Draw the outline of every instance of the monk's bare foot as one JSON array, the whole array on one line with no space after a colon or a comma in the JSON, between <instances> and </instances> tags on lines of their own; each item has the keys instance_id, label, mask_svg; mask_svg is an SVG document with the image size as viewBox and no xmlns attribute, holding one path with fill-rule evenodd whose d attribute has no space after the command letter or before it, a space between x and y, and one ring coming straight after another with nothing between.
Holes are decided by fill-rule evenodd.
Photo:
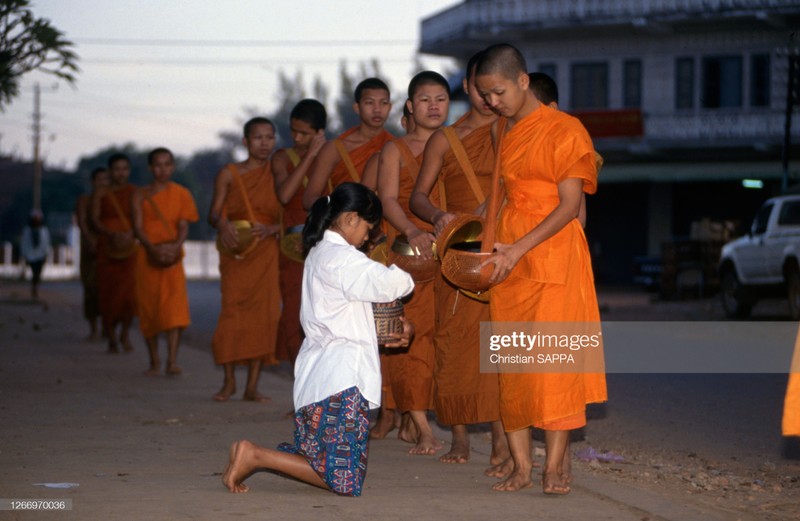
<instances>
[{"instance_id":1,"label":"monk's bare foot","mask_svg":"<svg viewBox=\"0 0 800 521\"><path fill-rule=\"evenodd\" d=\"M174 363L170 363L169 365L168 363L166 370L166 374L172 376L180 375L182 373L182 369L176 364Z\"/></svg>"},{"instance_id":2,"label":"monk's bare foot","mask_svg":"<svg viewBox=\"0 0 800 521\"><path fill-rule=\"evenodd\" d=\"M126 352L131 352L133 349L133 347L129 340L126 340L122 341L123 350Z\"/></svg>"},{"instance_id":3,"label":"monk's bare foot","mask_svg":"<svg viewBox=\"0 0 800 521\"><path fill-rule=\"evenodd\" d=\"M222 481L225 487L232 493L243 493L248 491L249 489L243 482L254 470L247 465L247 455L252 449L252 444L245 440L231 444L229 462L223 474Z\"/></svg>"},{"instance_id":4,"label":"monk's bare foot","mask_svg":"<svg viewBox=\"0 0 800 521\"><path fill-rule=\"evenodd\" d=\"M443 447L442 443L437 440L432 436L426 435L422 435L414 447L413 447L407 452L412 455L434 455L437 451L442 449Z\"/></svg>"},{"instance_id":5,"label":"monk's bare foot","mask_svg":"<svg viewBox=\"0 0 800 521\"><path fill-rule=\"evenodd\" d=\"M267 403L271 401L270 397L262 395L256 391L251 392L244 392L242 399L245 401L250 401L260 403Z\"/></svg>"},{"instance_id":6,"label":"monk's bare foot","mask_svg":"<svg viewBox=\"0 0 800 521\"><path fill-rule=\"evenodd\" d=\"M220 402L228 401L231 396L236 393L236 389L235 385L230 385L224 384L220 391L213 395L213 400Z\"/></svg>"},{"instance_id":7,"label":"monk's bare foot","mask_svg":"<svg viewBox=\"0 0 800 521\"><path fill-rule=\"evenodd\" d=\"M468 462L470 457L470 449L469 445L462 442L454 442L450 450L439 458L439 462L450 464L464 464Z\"/></svg>"},{"instance_id":8,"label":"monk's bare foot","mask_svg":"<svg viewBox=\"0 0 800 521\"><path fill-rule=\"evenodd\" d=\"M561 477L564 484L568 486L571 485L573 478L571 468L571 453L567 450L562 460Z\"/></svg>"},{"instance_id":9,"label":"monk's bare foot","mask_svg":"<svg viewBox=\"0 0 800 521\"><path fill-rule=\"evenodd\" d=\"M407 443L417 444L419 434L415 424L411 419L409 414L406 413L402 415L400 427L398 431L398 439Z\"/></svg>"},{"instance_id":10,"label":"monk's bare foot","mask_svg":"<svg viewBox=\"0 0 800 521\"><path fill-rule=\"evenodd\" d=\"M110 354L115 354L119 353L119 348L117 342L109 341L108 346L108 350L106 351Z\"/></svg>"},{"instance_id":11,"label":"monk's bare foot","mask_svg":"<svg viewBox=\"0 0 800 521\"><path fill-rule=\"evenodd\" d=\"M542 479L543 493L549 495L565 495L570 493L570 488L569 484L565 482L562 476L554 472L552 473L544 473Z\"/></svg>"},{"instance_id":12,"label":"monk's bare foot","mask_svg":"<svg viewBox=\"0 0 800 521\"><path fill-rule=\"evenodd\" d=\"M391 410L386 410L385 412L382 410L374 426L370 431L369 436L370 439L381 440L385 438L388 433L395 429L395 423L394 412Z\"/></svg>"},{"instance_id":13,"label":"monk's bare foot","mask_svg":"<svg viewBox=\"0 0 800 521\"><path fill-rule=\"evenodd\" d=\"M514 463L512 458L508 457L507 459L497 464L491 466L483 472L485 475L491 477L500 479L505 478L513 472L514 468Z\"/></svg>"},{"instance_id":14,"label":"monk's bare foot","mask_svg":"<svg viewBox=\"0 0 800 521\"><path fill-rule=\"evenodd\" d=\"M154 365L156 366L151 366L147 371L143 372L143 375L152 377L155 376L159 376L160 373L158 365Z\"/></svg>"},{"instance_id":15,"label":"monk's bare foot","mask_svg":"<svg viewBox=\"0 0 800 521\"><path fill-rule=\"evenodd\" d=\"M515 469L506 479L493 485L492 489L498 491L518 491L532 486L532 482L530 474L530 471L519 471Z\"/></svg>"}]
</instances>

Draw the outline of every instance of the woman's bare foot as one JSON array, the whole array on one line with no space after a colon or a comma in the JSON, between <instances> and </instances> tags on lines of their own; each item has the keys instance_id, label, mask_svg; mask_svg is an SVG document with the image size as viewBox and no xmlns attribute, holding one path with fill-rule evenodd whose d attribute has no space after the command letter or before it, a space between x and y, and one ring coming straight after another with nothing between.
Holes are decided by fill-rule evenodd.
<instances>
[{"instance_id":1,"label":"woman's bare foot","mask_svg":"<svg viewBox=\"0 0 800 521\"><path fill-rule=\"evenodd\" d=\"M218 393L213 395L213 400L220 402L228 401L231 396L236 393L236 388L235 384L232 385L225 383Z\"/></svg>"},{"instance_id":2,"label":"woman's bare foot","mask_svg":"<svg viewBox=\"0 0 800 521\"><path fill-rule=\"evenodd\" d=\"M507 459L499 463L493 465L484 471L484 475L491 477L500 479L505 478L513 472L514 468L514 463L512 458L508 457Z\"/></svg>"},{"instance_id":3,"label":"woman's bare foot","mask_svg":"<svg viewBox=\"0 0 800 521\"><path fill-rule=\"evenodd\" d=\"M267 403L271 401L270 397L262 395L256 391L247 391L242 395L242 400L246 401L250 401L260 403Z\"/></svg>"},{"instance_id":4,"label":"woman's bare foot","mask_svg":"<svg viewBox=\"0 0 800 521\"><path fill-rule=\"evenodd\" d=\"M454 441L450 450L439 458L439 461L443 463L454 464L463 464L468 462L470 457L470 445L461 441Z\"/></svg>"},{"instance_id":5,"label":"woman's bare foot","mask_svg":"<svg viewBox=\"0 0 800 521\"><path fill-rule=\"evenodd\" d=\"M245 440L231 444L229 462L223 474L222 481L225 487L232 493L244 493L250 489L242 482L255 470L248 465L248 455L252 450L252 444Z\"/></svg>"},{"instance_id":6,"label":"woman's bare foot","mask_svg":"<svg viewBox=\"0 0 800 521\"><path fill-rule=\"evenodd\" d=\"M557 473L544 473L542 479L543 493L549 495L565 495L570 493L570 488L569 484L565 482L562 476Z\"/></svg>"},{"instance_id":7,"label":"woman's bare foot","mask_svg":"<svg viewBox=\"0 0 800 521\"><path fill-rule=\"evenodd\" d=\"M412 455L434 455L437 451L443 448L443 444L430 435L421 435L415 446L409 449L408 453Z\"/></svg>"},{"instance_id":8,"label":"woman's bare foot","mask_svg":"<svg viewBox=\"0 0 800 521\"><path fill-rule=\"evenodd\" d=\"M522 471L515 469L506 479L493 485L492 489L498 491L518 491L522 489L529 488L532 486L532 482L530 474L530 470Z\"/></svg>"}]
</instances>

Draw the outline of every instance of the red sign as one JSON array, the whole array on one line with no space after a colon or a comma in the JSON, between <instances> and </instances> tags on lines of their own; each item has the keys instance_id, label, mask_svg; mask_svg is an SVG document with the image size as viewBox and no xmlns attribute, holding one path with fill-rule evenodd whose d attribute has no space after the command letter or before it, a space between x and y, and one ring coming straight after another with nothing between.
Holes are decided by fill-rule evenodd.
<instances>
[{"instance_id":1,"label":"red sign","mask_svg":"<svg viewBox=\"0 0 800 521\"><path fill-rule=\"evenodd\" d=\"M622 110L575 112L569 112L581 121L592 138L615 137L635 137L642 136L644 132L642 113L640 109L626 109Z\"/></svg>"}]
</instances>

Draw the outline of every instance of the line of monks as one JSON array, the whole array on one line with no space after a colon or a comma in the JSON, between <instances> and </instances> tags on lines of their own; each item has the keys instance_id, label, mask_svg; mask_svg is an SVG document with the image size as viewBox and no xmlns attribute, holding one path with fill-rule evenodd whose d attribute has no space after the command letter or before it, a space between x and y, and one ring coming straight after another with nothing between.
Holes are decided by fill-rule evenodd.
<instances>
[{"instance_id":1,"label":"line of monks","mask_svg":"<svg viewBox=\"0 0 800 521\"><path fill-rule=\"evenodd\" d=\"M469 61L463 86L470 103L469 111L447 128L450 87L440 74L428 70L416 75L409 85L402 123L407 134L396 138L383 128L392 107L388 85L372 77L356 86L353 107L361 123L329 141L324 137L327 118L324 106L314 99L301 100L290 114L292 146L275 151L275 127L267 118L253 118L245 124L242 142L248 153L246 160L226 165L216 177L208 223L218 230L222 307L212 342L214 362L224 367L223 387L212 398L224 402L236 393L235 366L248 366L243 399L264 403L257 386L262 366L296 358L304 336L299 319L303 259L281 252L282 243L292 249L291 234L305 222L307 208L345 181L361 182L379 194L386 218L381 230L392 241L401 234L422 257L430 258L435 237L457 215L483 212L490 192L500 124L508 129L500 149L506 200L499 218L497 240L509 246L522 241L567 200L570 206L556 227L538 239L537 247L507 264L512 252L499 247L494 288L488 303L460 291L439 273L430 280L418 281L404 312L416 329L410 348L381 351L384 403L370 437L380 439L399 426L398 437L413 444L410 454L431 455L442 449L430 426L427 413L433 409L439 422L452 427L451 449L439 459L445 463L465 463L470 457L468 425L490 423L493 443L488 475L501 478L497 490L517 490L531 486L530 426L545 428L548 455L542 479L545 493L568 494L571 477L567 432L584 425L586 404L606 400L605 375L532 375L480 373L480 323L490 321L600 321L583 226L583 195L596 189L597 165L591 140L576 119L555 110L558 90L548 77L532 83L520 53L508 45L489 58L483 51ZM181 333L190 321L181 257L189 223L199 220L190 192L170 180L176 166L171 151L159 147L147 158L154 180L143 188L129 184L130 162L123 154L110 157L107 168L93 172L93 195L79 200L78 212L88 267L96 251L96 280L87 280L86 317L95 336L98 312L110 351L131 350L130 330L136 315L151 357L147 375L161 374L158 335L167 336L166 374L180 374L177 357ZM517 121L519 106L531 112ZM90 296L96 286L97 304Z\"/></svg>"}]
</instances>

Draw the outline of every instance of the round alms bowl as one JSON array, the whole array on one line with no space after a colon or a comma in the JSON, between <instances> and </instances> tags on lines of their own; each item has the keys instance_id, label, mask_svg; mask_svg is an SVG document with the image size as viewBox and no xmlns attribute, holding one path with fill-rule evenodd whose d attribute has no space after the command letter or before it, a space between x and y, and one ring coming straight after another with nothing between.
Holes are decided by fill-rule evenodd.
<instances>
[{"instance_id":1,"label":"round alms bowl","mask_svg":"<svg viewBox=\"0 0 800 521\"><path fill-rule=\"evenodd\" d=\"M424 259L409 245L406 235L400 235L395 238L388 253L388 263L396 265L411 275L415 282L426 282L435 278L438 268L436 260L432 254L429 259Z\"/></svg>"}]
</instances>

